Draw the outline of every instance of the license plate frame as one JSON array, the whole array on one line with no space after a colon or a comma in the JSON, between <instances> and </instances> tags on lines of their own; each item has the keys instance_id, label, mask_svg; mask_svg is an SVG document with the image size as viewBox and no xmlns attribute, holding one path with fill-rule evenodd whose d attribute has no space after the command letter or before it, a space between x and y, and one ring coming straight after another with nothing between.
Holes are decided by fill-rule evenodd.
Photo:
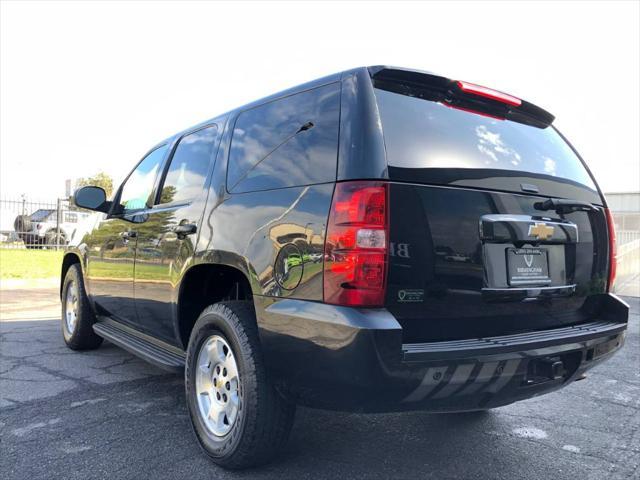
<instances>
[{"instance_id":1,"label":"license plate frame","mask_svg":"<svg viewBox=\"0 0 640 480\"><path fill-rule=\"evenodd\" d=\"M552 281L549 274L548 250L544 248L525 247L527 248L508 248L506 251L507 279L510 286L516 287L529 286L543 286L551 284Z\"/></svg>"}]
</instances>

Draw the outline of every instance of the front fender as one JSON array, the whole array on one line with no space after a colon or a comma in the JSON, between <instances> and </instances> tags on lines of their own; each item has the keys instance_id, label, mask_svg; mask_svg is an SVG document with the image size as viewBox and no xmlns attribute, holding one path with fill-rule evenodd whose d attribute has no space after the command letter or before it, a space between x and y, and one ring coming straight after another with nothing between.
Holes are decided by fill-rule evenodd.
<instances>
[{"instance_id":1,"label":"front fender","mask_svg":"<svg viewBox=\"0 0 640 480\"><path fill-rule=\"evenodd\" d=\"M77 247L67 247L64 253L61 266L60 282L59 289L60 297L62 294L62 289L67 271L71 265L76 263L80 265L85 292L88 292L85 272L86 264L86 248L84 251Z\"/></svg>"}]
</instances>

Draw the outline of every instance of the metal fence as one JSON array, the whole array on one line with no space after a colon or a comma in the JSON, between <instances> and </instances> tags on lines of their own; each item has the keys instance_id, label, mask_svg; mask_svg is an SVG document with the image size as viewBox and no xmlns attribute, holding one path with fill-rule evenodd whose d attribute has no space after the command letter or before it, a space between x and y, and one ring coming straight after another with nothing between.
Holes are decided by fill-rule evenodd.
<instances>
[{"instance_id":1,"label":"metal fence","mask_svg":"<svg viewBox=\"0 0 640 480\"><path fill-rule=\"evenodd\" d=\"M621 295L636 296L640 296L640 231L617 231L617 271L614 291Z\"/></svg>"},{"instance_id":2,"label":"metal fence","mask_svg":"<svg viewBox=\"0 0 640 480\"><path fill-rule=\"evenodd\" d=\"M51 201L33 201L25 197L17 199L0 199L0 248L38 249L57 249L64 248L69 241L78 223L87 217L90 213L79 211L66 199L58 199Z\"/></svg>"}]
</instances>

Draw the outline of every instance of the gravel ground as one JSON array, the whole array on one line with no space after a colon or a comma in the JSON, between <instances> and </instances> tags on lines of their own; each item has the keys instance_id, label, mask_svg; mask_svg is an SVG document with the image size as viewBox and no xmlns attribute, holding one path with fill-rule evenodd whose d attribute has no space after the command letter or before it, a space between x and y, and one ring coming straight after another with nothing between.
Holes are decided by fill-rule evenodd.
<instances>
[{"instance_id":1,"label":"gravel ground","mask_svg":"<svg viewBox=\"0 0 640 480\"><path fill-rule=\"evenodd\" d=\"M85 353L72 352L64 347L57 318L59 307L55 289L2 291L0 334L0 479L174 478L258 478L273 479L336 478L533 479L615 479L640 478L640 391L639 299L627 298L634 310L626 344L621 353L590 372L587 379L558 392L480 414L434 415L420 413L361 415L299 409L291 439L282 457L268 467L244 472L229 472L219 469L203 456L193 437L186 412L182 378L164 373L106 342L99 350Z\"/></svg>"}]
</instances>

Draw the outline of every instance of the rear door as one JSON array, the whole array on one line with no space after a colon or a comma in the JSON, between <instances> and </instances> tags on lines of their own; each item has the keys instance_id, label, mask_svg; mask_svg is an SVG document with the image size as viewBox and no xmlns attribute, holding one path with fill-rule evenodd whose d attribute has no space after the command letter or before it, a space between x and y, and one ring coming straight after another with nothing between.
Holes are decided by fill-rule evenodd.
<instances>
[{"instance_id":1,"label":"rear door","mask_svg":"<svg viewBox=\"0 0 640 480\"><path fill-rule=\"evenodd\" d=\"M161 180L153 207L145 212L144 221L137 228L137 243L135 267L135 298L138 328L171 343L176 343L177 334L174 330L175 307L177 303L177 286L183 272L192 264L197 234L207 197L207 179L211 172L220 134L217 124L208 126L184 135L178 140Z\"/></svg>"},{"instance_id":2,"label":"rear door","mask_svg":"<svg viewBox=\"0 0 640 480\"><path fill-rule=\"evenodd\" d=\"M134 300L133 282L134 278L134 263L138 230L142 211L146 209L165 155L167 150L167 145L163 145L150 152L138 165L127 178L116 195L115 200L122 207L116 215L107 215L88 238L87 245L88 257L87 274L90 293L97 304L107 313L127 323L133 324L137 322Z\"/></svg>"},{"instance_id":3,"label":"rear door","mask_svg":"<svg viewBox=\"0 0 640 480\"><path fill-rule=\"evenodd\" d=\"M389 84L379 84L375 90L384 133L389 177L393 181L390 191L391 245L387 295L387 306L402 323L406 342L473 338L549 328L586 321L596 313L594 296L605 291L607 266L606 222L600 195L589 173L573 150L552 126L512 120L483 110L481 104L474 110L455 108L420 90L389 88ZM568 205L561 207L543 203L550 199L564 199Z\"/></svg>"}]
</instances>

